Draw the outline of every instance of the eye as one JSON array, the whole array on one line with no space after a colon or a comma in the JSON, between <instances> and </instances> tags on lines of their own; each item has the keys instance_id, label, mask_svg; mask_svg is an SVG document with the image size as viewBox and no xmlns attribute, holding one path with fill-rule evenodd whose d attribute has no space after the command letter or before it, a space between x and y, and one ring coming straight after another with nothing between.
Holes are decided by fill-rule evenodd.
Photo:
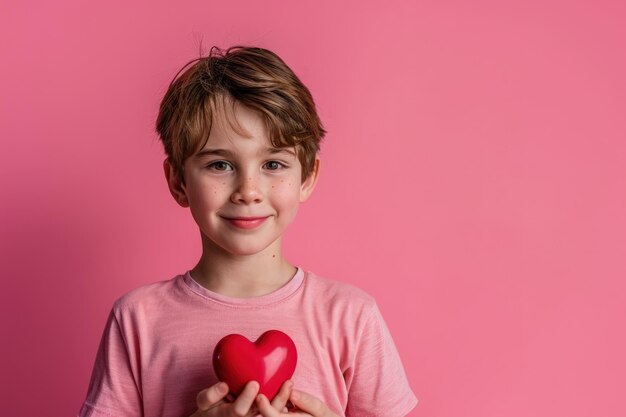
<instances>
[{"instance_id":1,"label":"eye","mask_svg":"<svg viewBox=\"0 0 626 417\"><path fill-rule=\"evenodd\" d=\"M267 168L271 170L276 170L288 167L286 165L278 161L268 161L266 164Z\"/></svg>"},{"instance_id":2,"label":"eye","mask_svg":"<svg viewBox=\"0 0 626 417\"><path fill-rule=\"evenodd\" d=\"M224 161L216 161L206 166L208 167L206 168L212 168L218 171L225 171L232 170L232 167L228 162Z\"/></svg>"}]
</instances>

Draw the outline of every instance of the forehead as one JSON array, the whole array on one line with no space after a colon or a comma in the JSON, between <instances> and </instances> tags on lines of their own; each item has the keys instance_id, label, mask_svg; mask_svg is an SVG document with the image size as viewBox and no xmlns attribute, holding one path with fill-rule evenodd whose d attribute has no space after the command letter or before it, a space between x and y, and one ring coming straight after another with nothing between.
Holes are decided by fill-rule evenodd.
<instances>
[{"instance_id":1,"label":"forehead","mask_svg":"<svg viewBox=\"0 0 626 417\"><path fill-rule=\"evenodd\" d=\"M262 114L258 111L233 100L218 100L213 107L211 127L208 139L203 147L194 155L199 158L209 155L232 155L236 153L275 154L296 155L295 148L287 146L275 148L269 139L268 130Z\"/></svg>"},{"instance_id":2,"label":"forehead","mask_svg":"<svg viewBox=\"0 0 626 417\"><path fill-rule=\"evenodd\" d=\"M263 117L260 112L229 98L221 98L212 103L211 129L209 137L209 141L221 141L236 138L246 138L257 139L269 143L269 139L266 125Z\"/></svg>"}]
</instances>

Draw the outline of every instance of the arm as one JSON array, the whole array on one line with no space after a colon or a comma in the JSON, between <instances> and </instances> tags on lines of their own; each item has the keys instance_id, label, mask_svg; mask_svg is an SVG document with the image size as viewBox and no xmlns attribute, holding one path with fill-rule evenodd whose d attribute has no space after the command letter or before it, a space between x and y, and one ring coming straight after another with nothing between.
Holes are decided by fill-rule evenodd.
<instances>
[{"instance_id":1,"label":"arm","mask_svg":"<svg viewBox=\"0 0 626 417\"><path fill-rule=\"evenodd\" d=\"M122 416L136 417L143 416L142 404L140 390L134 375L130 353L119 324L112 309L105 326L96 357L86 398L79 413L79 417Z\"/></svg>"},{"instance_id":2,"label":"arm","mask_svg":"<svg viewBox=\"0 0 626 417\"><path fill-rule=\"evenodd\" d=\"M357 343L354 360L350 370L346 377L349 390L349 397L346 412L347 416L361 416L400 417L404 416L416 405L417 400L410 387L399 355L387 326L377 305L373 303L368 307L369 312L366 319L359 330L360 338Z\"/></svg>"}]
</instances>

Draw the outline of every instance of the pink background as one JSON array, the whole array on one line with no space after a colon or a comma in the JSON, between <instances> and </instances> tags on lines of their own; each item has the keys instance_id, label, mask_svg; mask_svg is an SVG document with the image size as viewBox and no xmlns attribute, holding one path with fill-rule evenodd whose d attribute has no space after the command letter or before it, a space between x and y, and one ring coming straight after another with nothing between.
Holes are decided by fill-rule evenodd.
<instances>
[{"instance_id":1,"label":"pink background","mask_svg":"<svg viewBox=\"0 0 626 417\"><path fill-rule=\"evenodd\" d=\"M75 415L84 398L101 332L113 300L136 286L172 277L194 265L200 254L200 237L191 215L170 197L162 171L163 152L153 130L158 104L172 76L185 63L213 45L253 44L276 50L311 89L327 129L320 183L286 236L286 252L292 261L321 275L358 284L377 298L403 359L410 382L420 401L412 416L625 416L626 158L626 9L621 1L314 1L145 2L23 1L4 0L0 9L1 188L1 411L3 416Z\"/></svg>"}]
</instances>

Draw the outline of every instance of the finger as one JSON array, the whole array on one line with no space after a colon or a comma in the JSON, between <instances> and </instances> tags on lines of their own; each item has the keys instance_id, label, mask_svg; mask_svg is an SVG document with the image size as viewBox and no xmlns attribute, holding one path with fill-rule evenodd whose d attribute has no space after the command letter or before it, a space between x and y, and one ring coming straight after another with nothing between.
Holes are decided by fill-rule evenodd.
<instances>
[{"instance_id":1,"label":"finger","mask_svg":"<svg viewBox=\"0 0 626 417\"><path fill-rule=\"evenodd\" d=\"M286 405L292 390L293 386L293 382L287 379L282 385L278 393L271 402L271 405L277 410L282 410Z\"/></svg>"},{"instance_id":2,"label":"finger","mask_svg":"<svg viewBox=\"0 0 626 417\"><path fill-rule=\"evenodd\" d=\"M250 408L254 402L260 387L258 382L254 381L249 381L246 385L241 393L238 397L233 404L233 409L234 413L238 416L244 416L249 413Z\"/></svg>"},{"instance_id":3,"label":"finger","mask_svg":"<svg viewBox=\"0 0 626 417\"><path fill-rule=\"evenodd\" d=\"M263 394L259 394L256 398L256 403L258 407L259 411L263 417L280 417L281 414L279 412L269 401L267 397Z\"/></svg>"},{"instance_id":4,"label":"finger","mask_svg":"<svg viewBox=\"0 0 626 417\"><path fill-rule=\"evenodd\" d=\"M223 382L220 382L200 392L197 396L197 406L199 410L203 411L207 410L216 404L223 399L228 392L228 388L227 384Z\"/></svg>"},{"instance_id":5,"label":"finger","mask_svg":"<svg viewBox=\"0 0 626 417\"><path fill-rule=\"evenodd\" d=\"M310 414L316 417L329 417L333 415L327 407L322 401L315 397L302 391L296 390L295 389L291 391L290 399L292 402L298 409Z\"/></svg>"}]
</instances>

